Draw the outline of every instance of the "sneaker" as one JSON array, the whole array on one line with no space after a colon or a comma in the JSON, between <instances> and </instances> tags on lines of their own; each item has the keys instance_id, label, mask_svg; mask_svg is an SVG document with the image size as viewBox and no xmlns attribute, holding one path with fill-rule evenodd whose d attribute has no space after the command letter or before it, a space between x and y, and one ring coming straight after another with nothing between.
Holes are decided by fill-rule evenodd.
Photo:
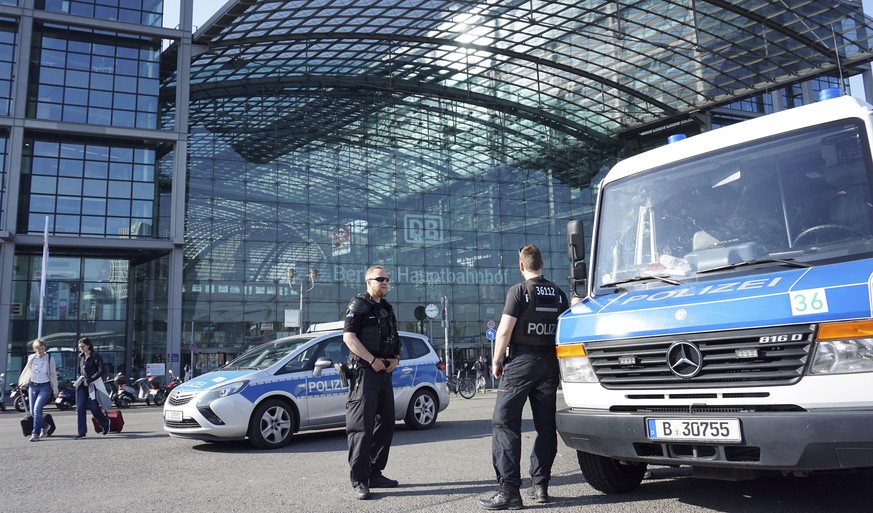
<instances>
[{"instance_id":1,"label":"sneaker","mask_svg":"<svg viewBox=\"0 0 873 513\"><path fill-rule=\"evenodd\" d=\"M398 486L398 481L388 478L381 474L381 472L377 472L370 477L368 482L369 488L393 488Z\"/></svg>"},{"instance_id":2,"label":"sneaker","mask_svg":"<svg viewBox=\"0 0 873 513\"><path fill-rule=\"evenodd\" d=\"M73 438L77 440L85 438L87 436L85 435L78 435Z\"/></svg>"},{"instance_id":3,"label":"sneaker","mask_svg":"<svg viewBox=\"0 0 873 513\"><path fill-rule=\"evenodd\" d=\"M353 483L353 489L356 495L357 499L362 500L367 500L371 498L370 490L366 482L359 481Z\"/></svg>"},{"instance_id":4,"label":"sneaker","mask_svg":"<svg viewBox=\"0 0 873 513\"><path fill-rule=\"evenodd\" d=\"M46 427L44 427L41 432L41 437L43 438L48 437L48 428Z\"/></svg>"},{"instance_id":5,"label":"sneaker","mask_svg":"<svg viewBox=\"0 0 873 513\"><path fill-rule=\"evenodd\" d=\"M33 434L30 438L30 442L37 442L40 440L40 436L37 434Z\"/></svg>"},{"instance_id":6,"label":"sneaker","mask_svg":"<svg viewBox=\"0 0 873 513\"><path fill-rule=\"evenodd\" d=\"M108 418L106 424L101 433L103 435L107 435L109 431L110 427L110 420L109 422Z\"/></svg>"}]
</instances>

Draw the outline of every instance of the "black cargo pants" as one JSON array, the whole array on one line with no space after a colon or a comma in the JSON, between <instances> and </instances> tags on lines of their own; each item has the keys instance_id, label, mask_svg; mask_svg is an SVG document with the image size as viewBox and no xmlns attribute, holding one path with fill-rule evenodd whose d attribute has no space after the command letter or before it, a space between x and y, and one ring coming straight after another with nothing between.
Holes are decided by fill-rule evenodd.
<instances>
[{"instance_id":1,"label":"black cargo pants","mask_svg":"<svg viewBox=\"0 0 873 513\"><path fill-rule=\"evenodd\" d=\"M387 462L395 425L395 408L391 373L374 371L368 367L363 367L356 370L355 385L348 398L346 416L346 429L349 449L348 458L350 466L350 478L353 483L361 481L366 483L372 474L384 470Z\"/></svg>"},{"instance_id":2,"label":"black cargo pants","mask_svg":"<svg viewBox=\"0 0 873 513\"><path fill-rule=\"evenodd\" d=\"M525 403L529 400L534 424L537 434L530 458L530 475L534 484L547 484L551 476L551 470L557 451L557 437L555 416L557 389L560 378L557 359L554 347L511 350L512 357L506 361L497 392L497 397L492 419L492 460L498 482L504 482L509 485L521 487L520 471L522 414Z\"/></svg>"}]
</instances>

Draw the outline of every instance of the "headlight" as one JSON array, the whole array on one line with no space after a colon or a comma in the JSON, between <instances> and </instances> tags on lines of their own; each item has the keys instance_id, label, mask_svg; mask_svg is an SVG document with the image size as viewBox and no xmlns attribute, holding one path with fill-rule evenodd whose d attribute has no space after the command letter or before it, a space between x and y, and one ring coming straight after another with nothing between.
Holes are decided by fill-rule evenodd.
<instances>
[{"instance_id":1,"label":"headlight","mask_svg":"<svg viewBox=\"0 0 873 513\"><path fill-rule=\"evenodd\" d=\"M556 351L558 356L562 381L568 383L574 383L597 382L597 378L594 372L584 347L582 344L558 345Z\"/></svg>"},{"instance_id":2,"label":"headlight","mask_svg":"<svg viewBox=\"0 0 873 513\"><path fill-rule=\"evenodd\" d=\"M861 338L857 339L817 341L811 367L810 374L838 374L868 372L873 372L873 338Z\"/></svg>"},{"instance_id":3,"label":"headlight","mask_svg":"<svg viewBox=\"0 0 873 513\"><path fill-rule=\"evenodd\" d=\"M211 402L215 400L239 393L248 385L249 381L248 380L244 380L226 384L205 393L197 402L197 407L208 407Z\"/></svg>"}]
</instances>

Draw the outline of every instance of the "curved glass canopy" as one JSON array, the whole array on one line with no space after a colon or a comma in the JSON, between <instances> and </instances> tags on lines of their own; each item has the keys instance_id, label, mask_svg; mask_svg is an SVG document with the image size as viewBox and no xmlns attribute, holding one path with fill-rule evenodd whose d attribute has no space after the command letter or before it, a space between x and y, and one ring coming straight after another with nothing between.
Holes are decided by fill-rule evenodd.
<instances>
[{"instance_id":1,"label":"curved glass canopy","mask_svg":"<svg viewBox=\"0 0 873 513\"><path fill-rule=\"evenodd\" d=\"M693 118L696 113L822 76L846 77L860 73L871 60L872 20L863 15L857 2L827 0L471 1L421 0L230 0L193 37L189 111L189 173L186 239L186 282L199 297L186 297L198 322L240 319L229 313L242 302L243 319L272 300L276 311L288 305L282 298L237 296L221 296L214 291L240 283L273 283L277 295L288 268L318 268L320 277L313 301L323 301L321 314L310 312L309 319L329 320L360 283L342 272L374 262L414 265L423 278L397 298L404 316L411 319L411 308L445 294L466 305L464 335L475 334L492 313L477 305L501 303L505 284L514 277L516 248L531 240L541 245L553 268L562 266L563 222L591 214L594 177L616 158L633 135ZM467 268L478 270L483 280L499 277L492 290L471 293L458 282L441 282L435 277L465 278ZM415 231L415 223L434 223L432 241ZM175 77L168 71L162 94L172 100ZM295 284L283 293L297 294Z\"/></svg>"}]
</instances>

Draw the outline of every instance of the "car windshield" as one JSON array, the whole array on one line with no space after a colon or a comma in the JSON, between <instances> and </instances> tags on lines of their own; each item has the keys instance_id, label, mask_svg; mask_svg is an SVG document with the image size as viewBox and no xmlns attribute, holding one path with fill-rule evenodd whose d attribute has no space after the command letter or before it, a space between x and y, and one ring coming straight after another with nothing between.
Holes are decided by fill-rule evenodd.
<instances>
[{"instance_id":1,"label":"car windshield","mask_svg":"<svg viewBox=\"0 0 873 513\"><path fill-rule=\"evenodd\" d=\"M699 279L742 267L777 265L810 266L827 259L844 258L873 250L873 200L870 187L871 156L863 124L857 120L845 120L752 142L617 180L603 188L594 271L595 287L625 286L642 287L667 283L679 284L688 279Z\"/></svg>"},{"instance_id":2,"label":"car windshield","mask_svg":"<svg viewBox=\"0 0 873 513\"><path fill-rule=\"evenodd\" d=\"M313 339L317 335L313 334L304 334L296 336L284 338L262 344L248 351L225 365L223 369L263 369L273 365L291 353L303 344Z\"/></svg>"}]
</instances>

